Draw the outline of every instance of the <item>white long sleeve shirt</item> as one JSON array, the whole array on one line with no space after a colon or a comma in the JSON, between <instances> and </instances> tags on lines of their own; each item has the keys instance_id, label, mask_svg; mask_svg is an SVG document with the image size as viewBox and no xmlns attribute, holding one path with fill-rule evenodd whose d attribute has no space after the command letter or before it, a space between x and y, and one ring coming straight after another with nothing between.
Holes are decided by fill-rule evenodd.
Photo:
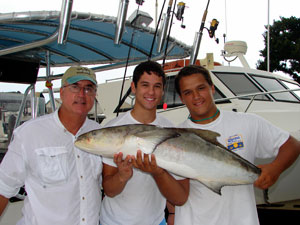
<instances>
[{"instance_id":1,"label":"white long sleeve shirt","mask_svg":"<svg viewBox=\"0 0 300 225\"><path fill-rule=\"evenodd\" d=\"M14 131L14 137L0 166L0 194L8 198L17 194L21 186L25 185L27 196L24 201L23 214L23 218L17 223L20 225L97 225L99 221L99 217L101 201L101 183L102 161L101 157L84 152L74 147L74 143L76 136L94 129L100 128L99 124L93 121L87 119L81 128L75 136L66 130L60 121L58 115L58 110L57 112L26 122Z\"/></svg>"}]
</instances>

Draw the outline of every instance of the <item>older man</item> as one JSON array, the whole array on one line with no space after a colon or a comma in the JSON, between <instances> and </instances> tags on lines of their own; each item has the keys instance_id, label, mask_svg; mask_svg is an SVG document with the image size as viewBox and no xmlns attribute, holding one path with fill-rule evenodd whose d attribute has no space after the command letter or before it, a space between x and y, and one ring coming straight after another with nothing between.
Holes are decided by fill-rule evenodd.
<instances>
[{"instance_id":1,"label":"older man","mask_svg":"<svg viewBox=\"0 0 300 225\"><path fill-rule=\"evenodd\" d=\"M9 198L16 195L21 187L25 185L27 196L24 201L23 216L18 225L28 224L35 225L51 225L55 224L68 225L76 225L83 224L94 225L98 224L101 201L100 180L102 169L102 161L100 157L83 152L74 146L74 141L78 135L101 127L98 123L87 119L87 115L93 106L96 93L97 83L95 74L91 69L82 67L71 67L65 73L62 78L60 93L62 104L58 110L52 113L27 122L16 129L6 154L0 166L0 214L4 210Z\"/></svg>"}]
</instances>

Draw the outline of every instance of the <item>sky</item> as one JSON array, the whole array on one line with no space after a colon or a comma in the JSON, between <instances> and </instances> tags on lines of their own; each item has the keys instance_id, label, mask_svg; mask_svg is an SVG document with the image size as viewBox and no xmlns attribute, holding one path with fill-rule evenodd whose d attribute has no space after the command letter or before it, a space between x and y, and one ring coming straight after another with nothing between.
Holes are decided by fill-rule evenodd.
<instances>
[{"instance_id":1,"label":"sky","mask_svg":"<svg viewBox=\"0 0 300 225\"><path fill-rule=\"evenodd\" d=\"M262 59L259 55L259 51L264 48L264 40L262 35L266 31L265 27L268 23L268 0L210 0L205 26L209 28L211 20L215 18L220 22L215 36L220 39L218 45L214 39L209 38L208 33L204 30L199 52L197 57L201 59L205 57L207 53L214 53L214 60L227 65L221 54L224 46L224 39L223 35L226 34L226 41L241 40L247 43L248 49L245 56L251 68L255 68L258 60ZM185 29L181 28L181 21L177 21L174 17L171 36L189 45L193 44L195 33L199 31L202 17L208 1L206 0L185 0L186 6L184 14L184 21ZM59 11L61 8L62 0L2 0L0 3L0 13L28 11L55 10ZM119 0L73 0L73 11L82 12L88 12L112 16L117 16ZM274 20L278 20L282 17L292 17L290 16L300 17L300 0L287 0L283 1L273 0L269 0L270 8L270 13L269 20L271 25ZM27 86L0 83L0 92L5 91L19 91L24 92ZM139 9L145 11L155 18L155 0L145 0L144 4ZM124 69L119 69L115 71L101 72L97 74L98 82L103 82L110 77L111 73L118 74L122 77L124 73ZM129 6L127 15L127 19L138 6L134 0L129 0ZM44 88L44 83L38 82L36 86L36 91L42 91ZM57 69L53 68L54 74L64 72L66 68L61 68ZM160 12L163 0L158 0L158 14ZM39 76L45 76L45 70L40 69ZM59 87L59 81L54 81L54 87ZM230 64L240 66L239 61ZM155 27L154 20L149 26ZM130 68L128 74L134 69ZM183 0L177 0L177 3ZM164 11L166 13L166 5Z\"/></svg>"}]
</instances>

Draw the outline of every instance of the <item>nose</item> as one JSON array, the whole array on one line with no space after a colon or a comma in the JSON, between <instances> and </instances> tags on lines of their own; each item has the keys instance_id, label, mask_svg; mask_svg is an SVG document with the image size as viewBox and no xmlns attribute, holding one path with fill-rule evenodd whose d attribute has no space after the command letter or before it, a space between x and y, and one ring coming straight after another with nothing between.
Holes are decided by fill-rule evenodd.
<instances>
[{"instance_id":1,"label":"nose","mask_svg":"<svg viewBox=\"0 0 300 225\"><path fill-rule=\"evenodd\" d=\"M149 86L148 93L152 95L153 93L154 95L154 88L156 87L152 86Z\"/></svg>"},{"instance_id":2,"label":"nose","mask_svg":"<svg viewBox=\"0 0 300 225\"><path fill-rule=\"evenodd\" d=\"M81 87L79 92L78 95L81 96L85 96L86 95L85 90L85 88L83 87Z\"/></svg>"},{"instance_id":3,"label":"nose","mask_svg":"<svg viewBox=\"0 0 300 225\"><path fill-rule=\"evenodd\" d=\"M193 98L195 99L199 99L201 95L200 94L198 91L194 91L193 94Z\"/></svg>"}]
</instances>

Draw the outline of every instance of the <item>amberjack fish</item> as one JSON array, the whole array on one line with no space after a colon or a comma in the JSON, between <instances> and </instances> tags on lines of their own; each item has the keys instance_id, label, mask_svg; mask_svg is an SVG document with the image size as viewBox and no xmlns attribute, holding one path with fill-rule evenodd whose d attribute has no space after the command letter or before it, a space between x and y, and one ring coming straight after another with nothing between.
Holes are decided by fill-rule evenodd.
<instances>
[{"instance_id":1,"label":"amberjack fish","mask_svg":"<svg viewBox=\"0 0 300 225\"><path fill-rule=\"evenodd\" d=\"M208 130L177 128L164 128L151 125L136 124L132 125L126 125L113 127L109 127L91 131L78 137L74 145L87 152L112 158L117 153L122 152L124 157L128 155L136 155L138 149L147 154L154 154L158 166L174 174L184 177L197 180L216 193L221 194L221 188L224 186L251 184L257 179L261 172L261 170L249 162L233 152L227 149L216 140L219 134Z\"/></svg>"}]
</instances>

